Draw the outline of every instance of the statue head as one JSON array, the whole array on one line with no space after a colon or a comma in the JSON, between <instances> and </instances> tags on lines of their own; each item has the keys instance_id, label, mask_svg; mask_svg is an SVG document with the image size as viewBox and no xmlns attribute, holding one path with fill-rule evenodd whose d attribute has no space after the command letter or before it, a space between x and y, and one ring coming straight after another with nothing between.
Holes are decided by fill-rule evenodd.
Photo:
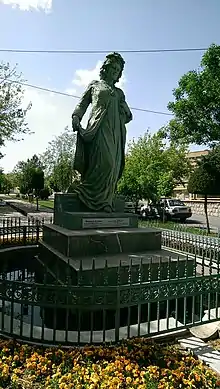
<instances>
[{"instance_id":1,"label":"statue head","mask_svg":"<svg viewBox=\"0 0 220 389\"><path fill-rule=\"evenodd\" d=\"M124 67L125 62L121 55L118 53L115 52L108 54L105 59L100 70L100 79L113 81L114 84L118 82L122 75L122 74Z\"/></svg>"}]
</instances>

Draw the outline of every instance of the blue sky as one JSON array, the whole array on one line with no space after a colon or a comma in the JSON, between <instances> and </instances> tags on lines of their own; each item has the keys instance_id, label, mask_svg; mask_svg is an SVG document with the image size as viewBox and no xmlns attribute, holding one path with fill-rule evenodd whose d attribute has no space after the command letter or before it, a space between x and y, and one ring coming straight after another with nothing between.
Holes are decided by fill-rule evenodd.
<instances>
[{"instance_id":1,"label":"blue sky","mask_svg":"<svg viewBox=\"0 0 220 389\"><path fill-rule=\"evenodd\" d=\"M0 49L42 49L99 50L116 51L134 49L162 49L196 47L207 47L212 43L220 44L220 0L214 0L115 0L109 1L95 0L0 0ZM124 75L126 79L123 85L129 106L167 112L167 103L172 99L172 92L181 76L187 71L198 67L203 53L199 52L184 52L186 53L124 54L126 63ZM61 91L67 91L80 95L85 87L87 81L98 73L98 67L104 58L104 54L24 54L1 52L0 59L18 65L28 83ZM8 143L4 151L6 155L0 162L5 171L10 171L18 161L32 156L34 152L39 153L43 152L52 137L59 134L65 126L71 124L71 112L77 102L75 98L59 96L27 88L25 102L32 101L33 106L27 118L31 129L36 133L30 136L26 136L24 141L17 143ZM153 132L168 122L168 116L133 111L134 120L127 128L128 140L144 133L148 127ZM52 7L46 11L27 7L32 4L43 5L47 3ZM25 5L28 10L20 9Z\"/></svg>"}]
</instances>

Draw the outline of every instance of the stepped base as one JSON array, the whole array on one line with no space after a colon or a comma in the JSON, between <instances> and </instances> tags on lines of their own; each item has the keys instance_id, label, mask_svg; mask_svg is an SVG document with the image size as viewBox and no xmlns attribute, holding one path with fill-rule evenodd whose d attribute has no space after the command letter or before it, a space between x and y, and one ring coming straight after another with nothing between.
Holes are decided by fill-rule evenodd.
<instances>
[{"instance_id":1,"label":"stepped base","mask_svg":"<svg viewBox=\"0 0 220 389\"><path fill-rule=\"evenodd\" d=\"M65 308L60 307L56 309L57 314L56 329L64 330L85 331L93 329L93 331L115 328L116 318L117 311L119 315L118 320L118 326L135 325L139 317L140 323L146 322L152 320L156 320L158 316L158 307L157 303L151 303L149 312L148 300L149 298L149 291L152 287L154 281L170 279L174 279L178 262L179 277L189 277L193 275L194 267L194 260L179 255L166 250L149 251L144 253L130 254L104 255L95 259L92 257L77 259L72 259L65 256L44 242L42 242L41 249L45 264L51 271L49 277L53 274L57 284L60 285L69 283L78 287L69 292L68 303L72 308L67 312ZM44 314L45 323L48 328L54 328L54 308L48 308L44 307ZM167 302L160 301L160 318L167 316ZM169 303L169 315L171 315L176 303L175 298ZM183 310L185 306L183 297L178 305ZM119 286L123 285L128 285L132 284L131 288L124 288ZM61 293L61 299L64 299L61 288L59 293ZM138 307L141 308L141 315L138 314ZM51 297L48 292L47 298L49 302ZM75 305L80 303L80 310ZM122 305L118 311L118 304ZM52 287L51 291L52 295L54 291ZM40 279L37 282L42 283ZM139 288L135 287L140 284Z\"/></svg>"},{"instance_id":2,"label":"stepped base","mask_svg":"<svg viewBox=\"0 0 220 389\"><path fill-rule=\"evenodd\" d=\"M71 258L80 258L90 256L96 256L106 254L134 253L151 250L157 250L161 249L161 231L151 228L127 228L122 229L118 228L112 229L73 230L69 230L54 224L52 225L43 225L43 242L44 242L64 255Z\"/></svg>"},{"instance_id":3,"label":"stepped base","mask_svg":"<svg viewBox=\"0 0 220 389\"><path fill-rule=\"evenodd\" d=\"M41 255L45 258L44 262L47 267L51 269L54 276L60 285L65 284L66 280L66 276L71 277L71 284L75 285L78 284L80 274L80 285L87 285L95 284L101 286L106 284L110 286L128 284L130 275L132 278L132 283L140 282L139 278L140 266L140 259L142 268L141 272L142 282L157 281L160 273L160 280L171 279L175 279L177 262L178 260L178 270L180 278L186 276L188 277L193 275L194 265L194 259L187 258L187 271L186 268L186 256L167 250L162 249L135 253L123 253L112 255L107 254L94 258L93 256L76 259L70 258L64 255L44 242L41 242ZM120 274L118 274L118 268L120 265Z\"/></svg>"}]
</instances>

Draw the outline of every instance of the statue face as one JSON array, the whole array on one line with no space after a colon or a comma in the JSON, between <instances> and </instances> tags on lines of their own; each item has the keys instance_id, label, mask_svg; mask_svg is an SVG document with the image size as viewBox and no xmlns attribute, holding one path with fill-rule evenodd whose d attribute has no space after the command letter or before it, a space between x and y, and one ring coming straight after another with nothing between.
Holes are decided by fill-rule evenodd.
<instances>
[{"instance_id":1,"label":"statue face","mask_svg":"<svg viewBox=\"0 0 220 389\"><path fill-rule=\"evenodd\" d=\"M117 81L121 71L121 67L119 63L115 61L114 63L113 61L109 64L108 71L108 76L107 74L108 79L114 81L112 82L116 82Z\"/></svg>"}]
</instances>

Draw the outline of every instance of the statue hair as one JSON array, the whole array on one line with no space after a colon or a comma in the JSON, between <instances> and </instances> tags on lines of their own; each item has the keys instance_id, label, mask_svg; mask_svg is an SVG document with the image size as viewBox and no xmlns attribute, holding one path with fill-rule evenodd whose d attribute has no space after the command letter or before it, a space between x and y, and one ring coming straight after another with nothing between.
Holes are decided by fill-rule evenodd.
<instances>
[{"instance_id":1,"label":"statue hair","mask_svg":"<svg viewBox=\"0 0 220 389\"><path fill-rule=\"evenodd\" d=\"M118 82L122 75L124 68L125 61L124 60L120 54L116 52L114 52L107 55L100 69L100 79L106 80L105 79L105 74L106 74L108 69L111 65L112 62L116 62L120 65L121 69L118 78L115 82L116 83Z\"/></svg>"}]
</instances>

